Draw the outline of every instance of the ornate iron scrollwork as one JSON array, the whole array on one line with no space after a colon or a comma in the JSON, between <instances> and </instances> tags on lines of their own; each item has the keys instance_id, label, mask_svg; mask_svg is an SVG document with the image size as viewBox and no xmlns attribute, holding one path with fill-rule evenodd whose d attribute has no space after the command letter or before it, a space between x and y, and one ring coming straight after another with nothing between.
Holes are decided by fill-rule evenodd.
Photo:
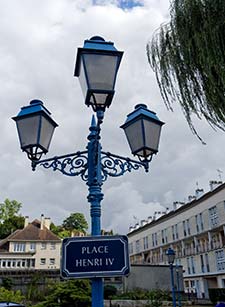
<instances>
[{"instance_id":1,"label":"ornate iron scrollwork","mask_svg":"<svg viewBox=\"0 0 225 307\"><path fill-rule=\"evenodd\" d=\"M88 181L88 151L78 151L78 152L66 155L61 156L57 156L48 159L37 161L32 161L32 169L35 170L37 165L39 165L47 169L51 169L54 171L59 171L63 174L69 176L78 176L80 175L83 181ZM107 152L101 151L101 167L102 181L106 181L109 176L113 177L117 177L121 176L125 173L133 170L137 170L142 167L148 172L148 164L144 161L136 161L131 159L127 157L123 157Z\"/></svg>"},{"instance_id":2,"label":"ornate iron scrollwork","mask_svg":"<svg viewBox=\"0 0 225 307\"><path fill-rule=\"evenodd\" d=\"M41 160L37 162L33 162L33 169L34 171L37 165L38 165L42 166L47 169L48 169L52 168L54 172L55 171L59 171L63 174L69 176L78 176L80 175L83 180L87 182L88 176L87 172L88 166L88 162L87 151L78 151L78 152L62 156L57 156L49 159Z\"/></svg>"},{"instance_id":3,"label":"ornate iron scrollwork","mask_svg":"<svg viewBox=\"0 0 225 307\"><path fill-rule=\"evenodd\" d=\"M109 153L110 152L102 152L101 155L102 178L103 182L104 181L106 180L108 176L117 177L121 176L125 173L127 172L131 172L133 170L137 170L143 166L146 170L146 165L144 162L132 160L133 159L123 157Z\"/></svg>"}]
</instances>

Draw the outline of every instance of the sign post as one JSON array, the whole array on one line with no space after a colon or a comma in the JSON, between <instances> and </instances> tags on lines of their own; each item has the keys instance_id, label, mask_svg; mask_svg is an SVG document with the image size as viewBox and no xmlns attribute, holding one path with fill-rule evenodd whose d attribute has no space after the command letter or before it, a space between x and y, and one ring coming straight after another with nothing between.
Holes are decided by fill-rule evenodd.
<instances>
[{"instance_id":1,"label":"sign post","mask_svg":"<svg viewBox=\"0 0 225 307\"><path fill-rule=\"evenodd\" d=\"M61 273L63 278L87 278L119 276L128 275L130 271L128 248L128 240L126 236L91 236L89 237L79 237L67 238L63 240L62 251L62 260Z\"/></svg>"}]
</instances>

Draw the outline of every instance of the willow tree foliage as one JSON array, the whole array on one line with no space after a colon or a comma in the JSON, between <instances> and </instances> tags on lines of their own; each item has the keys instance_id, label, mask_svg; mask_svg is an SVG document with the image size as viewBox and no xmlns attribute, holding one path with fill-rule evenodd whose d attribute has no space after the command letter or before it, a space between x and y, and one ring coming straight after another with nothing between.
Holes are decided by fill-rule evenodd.
<instances>
[{"instance_id":1,"label":"willow tree foliage","mask_svg":"<svg viewBox=\"0 0 225 307\"><path fill-rule=\"evenodd\" d=\"M175 100L179 102L189 125L193 133L199 137L193 124L193 115L197 115L200 118L204 117L212 127L225 130L225 0L171 0L170 9L170 22L161 26L153 36L153 39L147 44L147 53L149 62L152 68L155 73L162 97L167 107L172 110L172 104Z\"/></svg>"}]
</instances>

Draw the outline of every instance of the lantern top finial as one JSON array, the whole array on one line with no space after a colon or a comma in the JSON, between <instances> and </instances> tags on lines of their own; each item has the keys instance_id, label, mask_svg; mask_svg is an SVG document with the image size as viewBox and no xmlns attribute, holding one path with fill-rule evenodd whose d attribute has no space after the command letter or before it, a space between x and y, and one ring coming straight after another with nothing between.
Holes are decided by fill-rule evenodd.
<instances>
[{"instance_id":1,"label":"lantern top finial","mask_svg":"<svg viewBox=\"0 0 225 307\"><path fill-rule=\"evenodd\" d=\"M43 102L41 100L37 99L34 99L30 101L30 105L35 105L39 104L43 105Z\"/></svg>"},{"instance_id":2,"label":"lantern top finial","mask_svg":"<svg viewBox=\"0 0 225 307\"><path fill-rule=\"evenodd\" d=\"M139 108L147 109L147 105L142 103L139 104L138 103L135 107L135 110Z\"/></svg>"},{"instance_id":3,"label":"lantern top finial","mask_svg":"<svg viewBox=\"0 0 225 307\"><path fill-rule=\"evenodd\" d=\"M89 39L92 41L105 41L105 39L100 36L94 36Z\"/></svg>"}]
</instances>

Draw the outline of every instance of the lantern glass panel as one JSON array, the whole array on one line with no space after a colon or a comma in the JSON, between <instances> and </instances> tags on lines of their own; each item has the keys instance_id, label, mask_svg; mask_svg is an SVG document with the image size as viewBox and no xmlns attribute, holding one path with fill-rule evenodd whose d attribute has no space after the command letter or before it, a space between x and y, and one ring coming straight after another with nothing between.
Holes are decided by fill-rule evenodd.
<instances>
[{"instance_id":1,"label":"lantern glass panel","mask_svg":"<svg viewBox=\"0 0 225 307\"><path fill-rule=\"evenodd\" d=\"M88 86L87 84L87 80L84 69L83 61L82 60L80 67L79 81L81 86L81 87L84 97L86 97L87 90ZM81 56L81 60L83 59Z\"/></svg>"},{"instance_id":2,"label":"lantern glass panel","mask_svg":"<svg viewBox=\"0 0 225 307\"><path fill-rule=\"evenodd\" d=\"M152 121L144 120L143 121L144 125L145 137L146 143L146 147L152 149L152 152L157 152L158 150L160 135L161 129L161 125Z\"/></svg>"},{"instance_id":3,"label":"lantern glass panel","mask_svg":"<svg viewBox=\"0 0 225 307\"><path fill-rule=\"evenodd\" d=\"M173 264L175 259L175 254L171 254L167 255L168 257L168 262L169 264Z\"/></svg>"},{"instance_id":4,"label":"lantern glass panel","mask_svg":"<svg viewBox=\"0 0 225 307\"><path fill-rule=\"evenodd\" d=\"M38 133L39 129L40 116L31 116L33 117L23 118L19 119L21 120L17 120L17 126L19 134L21 144L21 148L23 148L30 145L31 144L36 144L37 142Z\"/></svg>"},{"instance_id":5,"label":"lantern glass panel","mask_svg":"<svg viewBox=\"0 0 225 307\"><path fill-rule=\"evenodd\" d=\"M98 93L92 93L91 97L90 98L90 104L97 105L105 105L105 104L107 100L108 93L104 93L106 94L102 93L103 94Z\"/></svg>"},{"instance_id":6,"label":"lantern glass panel","mask_svg":"<svg viewBox=\"0 0 225 307\"><path fill-rule=\"evenodd\" d=\"M135 153L142 155L143 151L144 142L143 137L142 122L143 121L139 120L124 128L131 150L133 154L137 154ZM141 149L143 150L140 150Z\"/></svg>"},{"instance_id":7,"label":"lantern glass panel","mask_svg":"<svg viewBox=\"0 0 225 307\"><path fill-rule=\"evenodd\" d=\"M114 83L116 75L118 62L118 57L114 55L96 54L83 54L84 65L86 70L86 73L88 81L88 88L92 90L113 90L114 88Z\"/></svg>"},{"instance_id":8,"label":"lantern glass panel","mask_svg":"<svg viewBox=\"0 0 225 307\"><path fill-rule=\"evenodd\" d=\"M41 132L40 136L40 140L39 142L41 146L48 150L50 143L55 127L55 126L44 117L42 117Z\"/></svg>"}]
</instances>

